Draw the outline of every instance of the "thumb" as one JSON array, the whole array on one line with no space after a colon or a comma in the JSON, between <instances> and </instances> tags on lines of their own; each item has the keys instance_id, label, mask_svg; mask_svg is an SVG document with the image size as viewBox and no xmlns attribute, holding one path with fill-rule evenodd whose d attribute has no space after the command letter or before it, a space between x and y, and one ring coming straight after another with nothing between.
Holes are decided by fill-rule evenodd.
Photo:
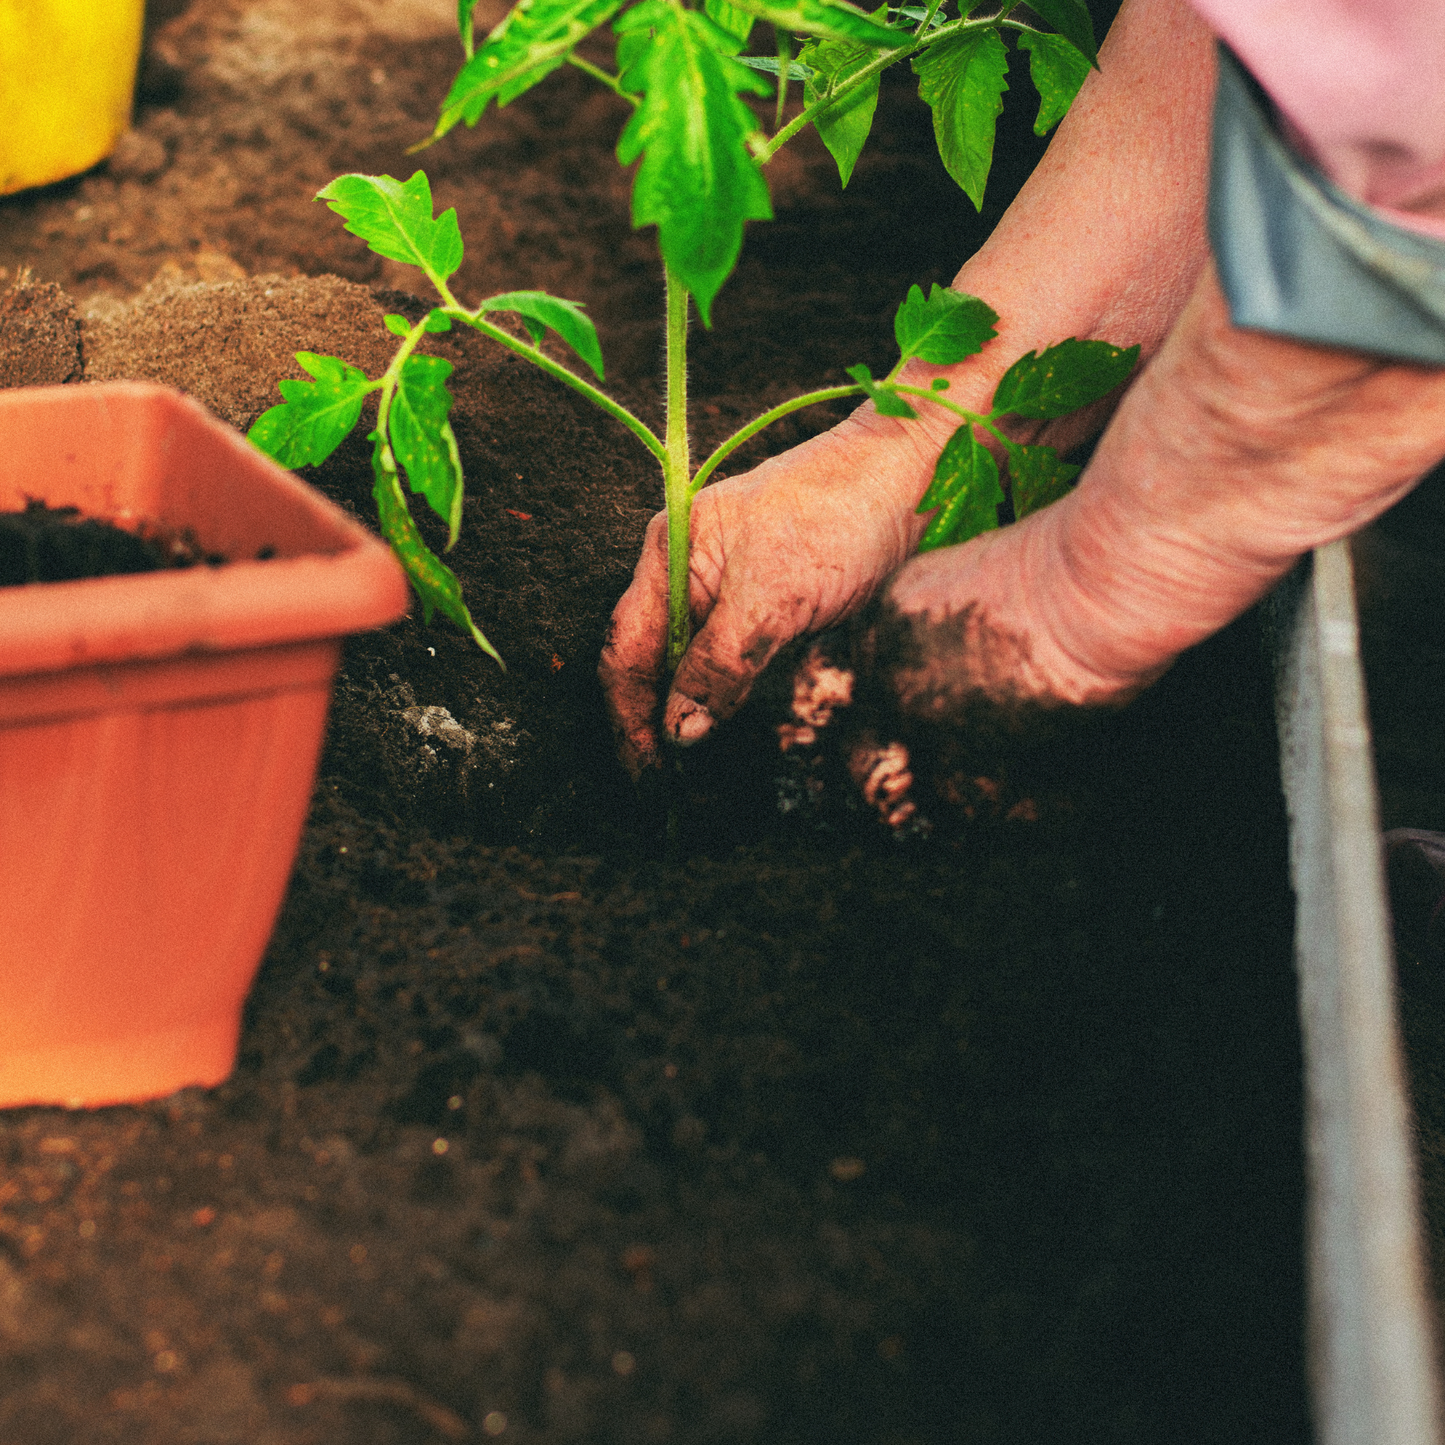
<instances>
[{"instance_id":1,"label":"thumb","mask_svg":"<svg viewBox=\"0 0 1445 1445\"><path fill-rule=\"evenodd\" d=\"M686 747L704 738L716 722L729 718L744 704L760 672L798 629L779 618L759 618L747 614L724 598L719 600L693 639L674 676L664 712L664 728L669 738Z\"/></svg>"}]
</instances>

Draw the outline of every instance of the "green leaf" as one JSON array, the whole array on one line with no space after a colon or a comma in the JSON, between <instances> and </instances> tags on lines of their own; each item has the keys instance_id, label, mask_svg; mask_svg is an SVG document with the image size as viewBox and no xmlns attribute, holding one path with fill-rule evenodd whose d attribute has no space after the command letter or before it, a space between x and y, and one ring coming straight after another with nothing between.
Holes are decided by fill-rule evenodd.
<instances>
[{"instance_id":1,"label":"green leaf","mask_svg":"<svg viewBox=\"0 0 1445 1445\"><path fill-rule=\"evenodd\" d=\"M308 382L297 379L282 380L278 387L285 401L261 414L247 434L252 443L287 468L321 464L329 456L358 422L365 397L380 384L369 382L364 373L336 358L301 352L296 354L297 362L316 380Z\"/></svg>"},{"instance_id":2,"label":"green leaf","mask_svg":"<svg viewBox=\"0 0 1445 1445\"><path fill-rule=\"evenodd\" d=\"M474 53L474 34L473 11L477 0L458 0L458 28L465 56L469 61Z\"/></svg>"},{"instance_id":3,"label":"green leaf","mask_svg":"<svg viewBox=\"0 0 1445 1445\"><path fill-rule=\"evenodd\" d=\"M404 337L410 334L410 324L405 317L398 314L386 314L383 319L385 326L391 333L400 337Z\"/></svg>"},{"instance_id":4,"label":"green leaf","mask_svg":"<svg viewBox=\"0 0 1445 1445\"><path fill-rule=\"evenodd\" d=\"M1084 0L1028 0L1029 6L1081 52L1091 66L1097 66L1098 51L1091 17Z\"/></svg>"},{"instance_id":5,"label":"green leaf","mask_svg":"<svg viewBox=\"0 0 1445 1445\"><path fill-rule=\"evenodd\" d=\"M820 137L837 164L842 186L846 188L871 129L878 101L881 76L879 72L843 92L835 102L816 114L814 123ZM811 106L869 64L878 54L872 47L851 42L827 41L810 41L800 53L799 60L812 72L805 81L804 104Z\"/></svg>"},{"instance_id":6,"label":"green leaf","mask_svg":"<svg viewBox=\"0 0 1445 1445\"><path fill-rule=\"evenodd\" d=\"M728 0L705 0L704 12L712 21L736 40L740 46L747 43L755 20L754 15L729 3Z\"/></svg>"},{"instance_id":7,"label":"green leaf","mask_svg":"<svg viewBox=\"0 0 1445 1445\"><path fill-rule=\"evenodd\" d=\"M737 6L766 21L779 30L826 39L855 41L874 48L890 49L908 45L912 34L907 29L888 29L852 6L821 0L733 0Z\"/></svg>"},{"instance_id":8,"label":"green leaf","mask_svg":"<svg viewBox=\"0 0 1445 1445\"><path fill-rule=\"evenodd\" d=\"M588 34L611 19L626 0L519 0L470 58L455 79L443 103L433 136L440 137L462 120L474 126L492 100L504 106L563 64L571 50Z\"/></svg>"},{"instance_id":9,"label":"green leaf","mask_svg":"<svg viewBox=\"0 0 1445 1445\"><path fill-rule=\"evenodd\" d=\"M343 175L317 193L316 199L323 200L346 221L345 230L363 239L371 250L384 257L420 267L435 285L440 285L461 266L464 250L454 208L435 218L428 177L419 170L404 184L389 176Z\"/></svg>"},{"instance_id":10,"label":"green leaf","mask_svg":"<svg viewBox=\"0 0 1445 1445\"><path fill-rule=\"evenodd\" d=\"M846 374L858 385L873 402L878 413L882 415L915 420L917 414L913 407L893 390L876 383L866 365L860 364L847 369Z\"/></svg>"},{"instance_id":11,"label":"green leaf","mask_svg":"<svg viewBox=\"0 0 1445 1445\"><path fill-rule=\"evenodd\" d=\"M1032 350L1017 360L1003 376L993 396L991 417L1011 414L1030 419L1053 419L1063 417L1103 397L1125 381L1134 369L1140 350L1138 345L1125 349L1100 341L1081 341L1071 338L1036 355Z\"/></svg>"},{"instance_id":12,"label":"green leaf","mask_svg":"<svg viewBox=\"0 0 1445 1445\"><path fill-rule=\"evenodd\" d=\"M1007 51L995 30L974 31L938 42L913 59L912 65L919 78L919 95L932 109L936 142L946 169L980 211L991 164L997 118L1002 109L1002 94L1006 89Z\"/></svg>"},{"instance_id":13,"label":"green leaf","mask_svg":"<svg viewBox=\"0 0 1445 1445\"><path fill-rule=\"evenodd\" d=\"M412 492L422 494L432 509L449 527L448 549L455 544L459 531L463 490L463 476L456 440L448 419L452 398L444 384L454 369L449 361L431 356L413 355L403 364L388 412L388 433L395 459L404 470Z\"/></svg>"},{"instance_id":14,"label":"green leaf","mask_svg":"<svg viewBox=\"0 0 1445 1445\"><path fill-rule=\"evenodd\" d=\"M966 422L955 431L939 458L932 482L916 510L920 513L939 508L919 542L919 552L964 541L998 526L997 509L1004 499L996 463L990 451L977 440L971 424Z\"/></svg>"},{"instance_id":15,"label":"green leaf","mask_svg":"<svg viewBox=\"0 0 1445 1445\"><path fill-rule=\"evenodd\" d=\"M433 310L426 318L424 330L428 333L437 333L449 331L452 325L451 318L439 310Z\"/></svg>"},{"instance_id":16,"label":"green leaf","mask_svg":"<svg viewBox=\"0 0 1445 1445\"><path fill-rule=\"evenodd\" d=\"M725 53L735 42L702 14L662 0L642 0L615 23L627 44L619 46L620 88L643 97L618 141L617 154L624 166L642 158L633 184L632 225L658 225L660 250L667 265L695 299L704 325L710 325L710 304L737 262L745 221L772 218L767 186L746 142L760 127L738 93L772 94L769 82ZM645 45L637 38L648 28L653 32Z\"/></svg>"},{"instance_id":17,"label":"green leaf","mask_svg":"<svg viewBox=\"0 0 1445 1445\"><path fill-rule=\"evenodd\" d=\"M775 76L782 75L783 69L778 58L770 56L738 56L736 61L746 67ZM795 61L790 61L786 69L789 81L808 80L813 73L808 67Z\"/></svg>"},{"instance_id":18,"label":"green leaf","mask_svg":"<svg viewBox=\"0 0 1445 1445\"><path fill-rule=\"evenodd\" d=\"M934 282L927 300L918 285L913 285L895 315L895 334L902 357L906 360L915 357L930 364L943 365L955 363L979 352L985 343L996 336L997 314L979 298L943 287Z\"/></svg>"},{"instance_id":19,"label":"green leaf","mask_svg":"<svg viewBox=\"0 0 1445 1445\"><path fill-rule=\"evenodd\" d=\"M429 624L434 610L439 610L468 632L481 648L506 670L500 656L475 624L462 598L461 586L455 575L426 545L416 527L399 486L395 458L380 433L372 432L370 438L374 444L373 462L374 478L373 496L377 504L382 534L390 544L423 605L424 618Z\"/></svg>"},{"instance_id":20,"label":"green leaf","mask_svg":"<svg viewBox=\"0 0 1445 1445\"><path fill-rule=\"evenodd\" d=\"M1018 36L1018 48L1030 52L1030 72L1033 83L1040 96L1040 108L1033 128L1036 135L1044 136L1064 117L1090 69L1088 59L1068 40L1058 35L1024 32Z\"/></svg>"},{"instance_id":21,"label":"green leaf","mask_svg":"<svg viewBox=\"0 0 1445 1445\"><path fill-rule=\"evenodd\" d=\"M596 328L580 304L539 291L516 291L495 296L483 301L478 309L482 312L513 312L519 314L534 343L539 345L548 327L556 332L586 363L600 380L604 377L603 358Z\"/></svg>"},{"instance_id":22,"label":"green leaf","mask_svg":"<svg viewBox=\"0 0 1445 1445\"><path fill-rule=\"evenodd\" d=\"M1061 461L1054 448L1045 445L1033 446L1011 444L1008 448L1010 488L1016 520L1051 503L1066 494L1073 480L1081 470L1079 466Z\"/></svg>"}]
</instances>

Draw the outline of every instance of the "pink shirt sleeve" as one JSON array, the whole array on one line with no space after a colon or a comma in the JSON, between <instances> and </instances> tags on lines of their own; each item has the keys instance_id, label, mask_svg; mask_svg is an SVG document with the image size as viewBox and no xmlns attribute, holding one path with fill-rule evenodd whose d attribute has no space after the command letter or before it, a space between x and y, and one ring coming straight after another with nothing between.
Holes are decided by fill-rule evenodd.
<instances>
[{"instance_id":1,"label":"pink shirt sleeve","mask_svg":"<svg viewBox=\"0 0 1445 1445\"><path fill-rule=\"evenodd\" d=\"M1196 10L1235 53L1276 104L1292 141L1346 193L1380 210L1398 224L1445 238L1445 0L1190 0Z\"/></svg>"}]
</instances>

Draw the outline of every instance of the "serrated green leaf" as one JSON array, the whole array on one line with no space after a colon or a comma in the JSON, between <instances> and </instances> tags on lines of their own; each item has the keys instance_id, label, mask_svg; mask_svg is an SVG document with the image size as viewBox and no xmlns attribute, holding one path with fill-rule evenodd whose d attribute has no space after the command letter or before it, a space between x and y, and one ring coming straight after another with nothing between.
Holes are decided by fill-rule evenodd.
<instances>
[{"instance_id":1,"label":"serrated green leaf","mask_svg":"<svg viewBox=\"0 0 1445 1445\"><path fill-rule=\"evenodd\" d=\"M360 371L337 358L299 352L296 360L315 380L284 379L277 386L285 401L261 414L247 434L252 443L289 469L323 463L356 425L366 396L377 387Z\"/></svg>"},{"instance_id":2,"label":"serrated green leaf","mask_svg":"<svg viewBox=\"0 0 1445 1445\"><path fill-rule=\"evenodd\" d=\"M457 270L463 261L464 249L454 208L434 219L429 181L425 173L418 170L406 183L387 176L343 175L317 193L316 199L323 200L346 221L345 230L363 239L372 251L384 257L420 267L435 285L440 285Z\"/></svg>"},{"instance_id":3,"label":"serrated green leaf","mask_svg":"<svg viewBox=\"0 0 1445 1445\"><path fill-rule=\"evenodd\" d=\"M1010 414L1032 419L1052 419L1064 417L1106 395L1126 380L1133 370L1141 349L1137 346L1123 349L1102 341L1082 341L1071 338L1038 354L1031 351L1018 359L1005 373L994 394L991 415L997 417Z\"/></svg>"},{"instance_id":4,"label":"serrated green leaf","mask_svg":"<svg viewBox=\"0 0 1445 1445\"><path fill-rule=\"evenodd\" d=\"M1084 0L1028 0L1029 5L1034 11L1080 51L1091 66L1097 66L1098 53L1091 16Z\"/></svg>"},{"instance_id":5,"label":"serrated green leaf","mask_svg":"<svg viewBox=\"0 0 1445 1445\"><path fill-rule=\"evenodd\" d=\"M825 39L854 41L878 49L898 48L909 43L912 33L905 29L890 29L849 5L821 0L733 0L737 6L770 23L778 30Z\"/></svg>"},{"instance_id":6,"label":"serrated green leaf","mask_svg":"<svg viewBox=\"0 0 1445 1445\"><path fill-rule=\"evenodd\" d=\"M977 440L972 425L966 422L954 432L938 460L932 482L916 510L919 514L938 508L919 542L919 552L962 542L998 526L998 506L1004 501L997 465L990 451Z\"/></svg>"},{"instance_id":7,"label":"serrated green leaf","mask_svg":"<svg viewBox=\"0 0 1445 1445\"><path fill-rule=\"evenodd\" d=\"M459 531L463 490L463 477L458 448L448 418L453 399L444 384L454 369L449 361L431 356L412 355L403 364L388 412L388 433L395 459L404 471L411 490L422 495L433 510L449 527L448 549L455 544Z\"/></svg>"},{"instance_id":8,"label":"serrated green leaf","mask_svg":"<svg viewBox=\"0 0 1445 1445\"><path fill-rule=\"evenodd\" d=\"M873 402L878 413L882 415L915 420L918 414L910 404L890 388L879 385L872 377L866 365L860 364L847 369L846 374L858 385Z\"/></svg>"},{"instance_id":9,"label":"serrated green leaf","mask_svg":"<svg viewBox=\"0 0 1445 1445\"><path fill-rule=\"evenodd\" d=\"M748 40L755 22L754 15L731 4L726 0L705 0L704 9L707 16L723 30L735 38L740 46L745 44Z\"/></svg>"},{"instance_id":10,"label":"serrated green leaf","mask_svg":"<svg viewBox=\"0 0 1445 1445\"><path fill-rule=\"evenodd\" d=\"M386 314L383 319L385 326L392 334L402 337L407 336L410 332L410 324L405 317L398 314Z\"/></svg>"},{"instance_id":11,"label":"serrated green leaf","mask_svg":"<svg viewBox=\"0 0 1445 1445\"><path fill-rule=\"evenodd\" d=\"M434 610L439 610L468 632L476 643L505 670L501 657L475 624L463 600L460 583L454 574L426 545L416 527L399 486L395 458L380 433L374 432L369 436L373 443L374 495L382 533L392 548L423 605L424 618L429 624Z\"/></svg>"},{"instance_id":12,"label":"serrated green leaf","mask_svg":"<svg viewBox=\"0 0 1445 1445\"><path fill-rule=\"evenodd\" d=\"M871 129L877 107L881 72L843 91L833 103L814 116L815 127L838 168L841 185L846 188ZM805 81L804 104L811 106L869 64L878 54L872 47L849 41L811 41L800 53L800 60L811 72Z\"/></svg>"},{"instance_id":13,"label":"serrated green leaf","mask_svg":"<svg viewBox=\"0 0 1445 1445\"><path fill-rule=\"evenodd\" d=\"M1054 448L1044 445L1030 446L1011 444L1008 448L1010 489L1016 521L1066 495L1073 480L1081 470L1079 466L1062 461Z\"/></svg>"},{"instance_id":14,"label":"serrated green leaf","mask_svg":"<svg viewBox=\"0 0 1445 1445\"><path fill-rule=\"evenodd\" d=\"M633 184L632 225L658 225L660 250L668 267L694 298L704 325L710 325L711 302L737 262L745 221L772 218L767 186L746 142L760 127L739 93L772 94L766 80L725 53L735 42L702 14L659 0L645 0L623 14L614 27L628 39L650 29L649 42L634 41L619 49L621 89L643 97L618 141L617 154L624 166L641 159Z\"/></svg>"},{"instance_id":15,"label":"serrated green leaf","mask_svg":"<svg viewBox=\"0 0 1445 1445\"><path fill-rule=\"evenodd\" d=\"M452 319L439 310L433 310L426 318L424 330L428 333L437 333L449 331L452 325Z\"/></svg>"},{"instance_id":16,"label":"serrated green leaf","mask_svg":"<svg viewBox=\"0 0 1445 1445\"><path fill-rule=\"evenodd\" d=\"M539 291L516 291L498 295L483 301L478 309L483 312L513 312L520 315L534 343L540 343L547 328L552 329L578 354L600 380L604 378L603 356L595 326L580 304Z\"/></svg>"},{"instance_id":17,"label":"serrated green leaf","mask_svg":"<svg viewBox=\"0 0 1445 1445\"><path fill-rule=\"evenodd\" d=\"M1018 48L1030 52L1030 72L1033 83L1040 96L1040 108L1033 128L1036 135L1044 136L1064 117L1090 69L1088 59L1068 40L1058 35L1024 32L1018 36Z\"/></svg>"},{"instance_id":18,"label":"serrated green leaf","mask_svg":"<svg viewBox=\"0 0 1445 1445\"><path fill-rule=\"evenodd\" d=\"M571 50L588 34L611 19L626 0L519 0L470 58L458 74L444 99L433 136L440 137L462 120L474 126L492 100L504 106L563 64Z\"/></svg>"},{"instance_id":19,"label":"serrated green leaf","mask_svg":"<svg viewBox=\"0 0 1445 1445\"><path fill-rule=\"evenodd\" d=\"M946 169L980 211L991 164L997 119L1002 109L1002 95L1007 89L1007 52L996 31L990 29L967 33L938 42L914 58L912 65L919 78L919 95L932 109L936 143Z\"/></svg>"},{"instance_id":20,"label":"serrated green leaf","mask_svg":"<svg viewBox=\"0 0 1445 1445\"><path fill-rule=\"evenodd\" d=\"M996 336L997 313L979 298L943 287L935 282L926 300L919 285L913 284L895 316L895 334L903 359L917 358L930 364L941 365L953 364L979 352L984 344Z\"/></svg>"}]
</instances>

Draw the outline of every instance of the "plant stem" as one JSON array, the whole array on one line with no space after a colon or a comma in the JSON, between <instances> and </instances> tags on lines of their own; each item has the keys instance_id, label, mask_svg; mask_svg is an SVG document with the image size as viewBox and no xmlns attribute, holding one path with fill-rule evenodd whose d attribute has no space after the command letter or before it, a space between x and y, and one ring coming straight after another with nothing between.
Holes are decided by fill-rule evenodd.
<instances>
[{"instance_id":1,"label":"plant stem","mask_svg":"<svg viewBox=\"0 0 1445 1445\"><path fill-rule=\"evenodd\" d=\"M441 288L446 304L442 309L448 317L468 324L588 398L592 403L627 427L660 462L665 462L665 445L647 425L627 409L578 374L547 356L537 347L521 341L499 327L483 319L483 313L467 311L446 289Z\"/></svg>"},{"instance_id":2,"label":"plant stem","mask_svg":"<svg viewBox=\"0 0 1445 1445\"><path fill-rule=\"evenodd\" d=\"M734 451L753 436L784 416L807 406L851 395L862 395L864 390L859 386L851 384L811 392L781 404L760 415L726 440L708 457L692 479L690 490L695 495L707 481L716 468Z\"/></svg>"},{"instance_id":3,"label":"plant stem","mask_svg":"<svg viewBox=\"0 0 1445 1445\"><path fill-rule=\"evenodd\" d=\"M754 151L758 165L766 165L783 145L815 119L818 113L833 104L855 87L917 51L966 31L991 27L997 23L992 16L979 20L957 20L936 28L925 35L913 35L902 46L882 51L865 66L836 83L828 92L803 110L790 122ZM1015 24L1013 28L1027 28Z\"/></svg>"},{"instance_id":4,"label":"plant stem","mask_svg":"<svg viewBox=\"0 0 1445 1445\"><path fill-rule=\"evenodd\" d=\"M689 292L665 264L666 310L666 444L663 459L665 500L668 523L668 560L669 596L667 662L669 672L675 672L687 648L691 635L689 585L690 514L693 489L690 483L690 459L687 410L687 340Z\"/></svg>"},{"instance_id":5,"label":"plant stem","mask_svg":"<svg viewBox=\"0 0 1445 1445\"><path fill-rule=\"evenodd\" d=\"M899 382L893 382L893 389L931 402L955 414L965 421L981 427L992 435L1006 447L1011 448L1015 445L998 427L990 417L970 411L944 398L940 393L933 390Z\"/></svg>"},{"instance_id":6,"label":"plant stem","mask_svg":"<svg viewBox=\"0 0 1445 1445\"><path fill-rule=\"evenodd\" d=\"M615 76L577 55L575 51L568 53L566 58L569 63L596 79L635 108L641 103L639 97L620 89L620 76Z\"/></svg>"}]
</instances>

